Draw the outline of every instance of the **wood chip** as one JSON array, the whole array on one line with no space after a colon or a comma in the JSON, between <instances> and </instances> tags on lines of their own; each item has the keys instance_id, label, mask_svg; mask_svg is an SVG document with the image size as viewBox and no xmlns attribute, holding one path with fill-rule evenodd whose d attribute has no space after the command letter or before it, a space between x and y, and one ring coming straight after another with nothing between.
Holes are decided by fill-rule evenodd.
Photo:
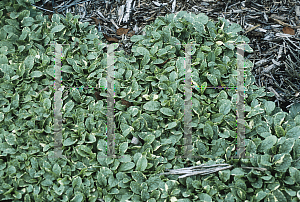
<instances>
[{"instance_id":1,"label":"wood chip","mask_svg":"<svg viewBox=\"0 0 300 202\"><path fill-rule=\"evenodd\" d=\"M107 41L112 42L118 42L119 40L117 38L111 37L105 34L102 35L106 38Z\"/></svg>"},{"instance_id":2,"label":"wood chip","mask_svg":"<svg viewBox=\"0 0 300 202\"><path fill-rule=\"evenodd\" d=\"M92 19L94 19L92 20L96 23L97 27L100 22L101 24L101 20L97 19L99 18L93 17L89 17Z\"/></svg>"},{"instance_id":3,"label":"wood chip","mask_svg":"<svg viewBox=\"0 0 300 202\"><path fill-rule=\"evenodd\" d=\"M289 27L285 27L282 29L283 33L293 35L295 35L295 33L294 29L293 29Z\"/></svg>"},{"instance_id":4,"label":"wood chip","mask_svg":"<svg viewBox=\"0 0 300 202\"><path fill-rule=\"evenodd\" d=\"M135 31L130 31L127 35L127 36L132 37L135 33Z\"/></svg>"},{"instance_id":5,"label":"wood chip","mask_svg":"<svg viewBox=\"0 0 300 202\"><path fill-rule=\"evenodd\" d=\"M129 30L130 29L120 28L118 30L117 28L116 34L119 35L119 36L123 34L127 34Z\"/></svg>"}]
</instances>

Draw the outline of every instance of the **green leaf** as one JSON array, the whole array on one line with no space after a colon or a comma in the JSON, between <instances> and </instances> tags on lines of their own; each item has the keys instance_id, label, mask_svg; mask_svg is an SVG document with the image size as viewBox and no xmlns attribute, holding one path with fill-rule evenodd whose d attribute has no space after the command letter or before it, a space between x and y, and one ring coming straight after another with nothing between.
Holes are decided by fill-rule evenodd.
<instances>
[{"instance_id":1,"label":"green leaf","mask_svg":"<svg viewBox=\"0 0 300 202\"><path fill-rule=\"evenodd\" d=\"M158 46L159 45L155 44L151 47L150 52L150 54L153 55L157 52L158 48Z\"/></svg>"},{"instance_id":2,"label":"green leaf","mask_svg":"<svg viewBox=\"0 0 300 202\"><path fill-rule=\"evenodd\" d=\"M222 52L222 48L221 47L217 47L215 50L215 56L219 56Z\"/></svg>"},{"instance_id":3,"label":"green leaf","mask_svg":"<svg viewBox=\"0 0 300 202\"><path fill-rule=\"evenodd\" d=\"M298 115L300 115L299 112L300 114L300 103L296 103L296 102L292 104L289 110L289 113L292 118L294 118Z\"/></svg>"},{"instance_id":4,"label":"green leaf","mask_svg":"<svg viewBox=\"0 0 300 202\"><path fill-rule=\"evenodd\" d=\"M33 23L34 25L35 20L31 17L24 17L22 21L21 22L24 27L28 27L32 25Z\"/></svg>"},{"instance_id":5,"label":"green leaf","mask_svg":"<svg viewBox=\"0 0 300 202\"><path fill-rule=\"evenodd\" d=\"M275 132L278 137L284 137L285 135L285 130L281 127L283 126L275 125L274 129L275 127Z\"/></svg>"},{"instance_id":6,"label":"green leaf","mask_svg":"<svg viewBox=\"0 0 300 202\"><path fill-rule=\"evenodd\" d=\"M200 201L211 202L212 202L212 200L211 196L205 193L201 193L200 195L199 193L199 197Z\"/></svg>"},{"instance_id":7,"label":"green leaf","mask_svg":"<svg viewBox=\"0 0 300 202\"><path fill-rule=\"evenodd\" d=\"M288 188L283 189L291 196L296 196L296 191L293 190Z\"/></svg>"},{"instance_id":8,"label":"green leaf","mask_svg":"<svg viewBox=\"0 0 300 202\"><path fill-rule=\"evenodd\" d=\"M232 104L230 100L222 99L220 102L222 103L219 109L219 113L223 113L221 114L226 115L230 112L231 108L231 104Z\"/></svg>"},{"instance_id":9,"label":"green leaf","mask_svg":"<svg viewBox=\"0 0 300 202\"><path fill-rule=\"evenodd\" d=\"M72 202L82 202L83 201L84 195L80 192L76 192L74 197L69 201Z\"/></svg>"},{"instance_id":10,"label":"green leaf","mask_svg":"<svg viewBox=\"0 0 300 202\"><path fill-rule=\"evenodd\" d=\"M149 51L145 48L143 47L138 47L137 49L137 53L144 56L146 55L150 55Z\"/></svg>"},{"instance_id":11,"label":"green leaf","mask_svg":"<svg viewBox=\"0 0 300 202\"><path fill-rule=\"evenodd\" d=\"M201 51L205 51L210 52L211 50L212 49L208 46L201 46Z\"/></svg>"},{"instance_id":12,"label":"green leaf","mask_svg":"<svg viewBox=\"0 0 300 202\"><path fill-rule=\"evenodd\" d=\"M264 152L265 152L269 149L273 147L276 143L277 141L277 137L273 135L266 137L266 139L261 142L259 146L259 151Z\"/></svg>"},{"instance_id":13,"label":"green leaf","mask_svg":"<svg viewBox=\"0 0 300 202\"><path fill-rule=\"evenodd\" d=\"M61 184L59 188L55 183L53 186L53 188L55 193L60 196L60 194L61 196L64 191L64 189L65 187Z\"/></svg>"},{"instance_id":14,"label":"green leaf","mask_svg":"<svg viewBox=\"0 0 300 202\"><path fill-rule=\"evenodd\" d=\"M295 143L295 139L293 138L288 138L290 139L286 139L283 144L280 145L279 149L279 153L290 153L292 150Z\"/></svg>"},{"instance_id":15,"label":"green leaf","mask_svg":"<svg viewBox=\"0 0 300 202\"><path fill-rule=\"evenodd\" d=\"M18 34L19 32L14 26L8 25L4 25L3 28L8 34Z\"/></svg>"},{"instance_id":16,"label":"green leaf","mask_svg":"<svg viewBox=\"0 0 300 202\"><path fill-rule=\"evenodd\" d=\"M237 35L237 32L243 31L242 27L238 24L237 23L233 23L228 27L228 30L226 30L227 33L231 33L235 35L236 33Z\"/></svg>"},{"instance_id":17,"label":"green leaf","mask_svg":"<svg viewBox=\"0 0 300 202\"><path fill-rule=\"evenodd\" d=\"M170 116L174 116L175 114L173 110L172 109L163 107L164 108L159 109L161 110L159 111L165 115Z\"/></svg>"},{"instance_id":18,"label":"green leaf","mask_svg":"<svg viewBox=\"0 0 300 202\"><path fill-rule=\"evenodd\" d=\"M166 127L166 130L168 130L176 127L177 126L177 122L170 122L172 123L168 123L165 127Z\"/></svg>"},{"instance_id":19,"label":"green leaf","mask_svg":"<svg viewBox=\"0 0 300 202\"><path fill-rule=\"evenodd\" d=\"M161 36L158 32L154 31L152 31L152 35L155 40L159 40L161 37Z\"/></svg>"},{"instance_id":20,"label":"green leaf","mask_svg":"<svg viewBox=\"0 0 300 202\"><path fill-rule=\"evenodd\" d=\"M273 161L276 166L275 169L276 170L280 172L286 172L286 171L291 165L292 159L290 155L291 154L278 154L274 156L274 161Z\"/></svg>"},{"instance_id":21,"label":"green leaf","mask_svg":"<svg viewBox=\"0 0 300 202\"><path fill-rule=\"evenodd\" d=\"M107 180L104 174L100 172L98 172L97 177L97 182L98 182L100 186L104 186L104 188L107 184Z\"/></svg>"},{"instance_id":22,"label":"green leaf","mask_svg":"<svg viewBox=\"0 0 300 202\"><path fill-rule=\"evenodd\" d=\"M34 65L34 57L30 55L31 56L27 56L25 60L24 59L25 68L30 71L33 67Z\"/></svg>"},{"instance_id":23,"label":"green leaf","mask_svg":"<svg viewBox=\"0 0 300 202\"><path fill-rule=\"evenodd\" d=\"M149 177L147 181L148 187L148 191L151 192L159 188L159 183L160 185L161 180L159 176L152 176L150 177Z\"/></svg>"},{"instance_id":24,"label":"green leaf","mask_svg":"<svg viewBox=\"0 0 300 202\"><path fill-rule=\"evenodd\" d=\"M175 82L178 77L178 74L174 71L173 70L170 74L169 78L171 82Z\"/></svg>"},{"instance_id":25,"label":"green leaf","mask_svg":"<svg viewBox=\"0 0 300 202\"><path fill-rule=\"evenodd\" d=\"M134 128L133 127L123 123L121 123L121 129L123 133L121 134L124 135L126 138L127 135L133 131L134 131Z\"/></svg>"},{"instance_id":26,"label":"green leaf","mask_svg":"<svg viewBox=\"0 0 300 202\"><path fill-rule=\"evenodd\" d=\"M235 46L230 42L226 42L225 41L224 46L231 50L234 50Z\"/></svg>"},{"instance_id":27,"label":"green leaf","mask_svg":"<svg viewBox=\"0 0 300 202\"><path fill-rule=\"evenodd\" d=\"M130 39L130 41L135 42L137 42L143 40L145 37L142 35L133 35Z\"/></svg>"},{"instance_id":28,"label":"green leaf","mask_svg":"<svg viewBox=\"0 0 300 202\"><path fill-rule=\"evenodd\" d=\"M146 177L142 172L138 171L133 171L131 174L134 180L141 184L142 182L146 181L147 178Z\"/></svg>"},{"instance_id":29,"label":"green leaf","mask_svg":"<svg viewBox=\"0 0 300 202\"><path fill-rule=\"evenodd\" d=\"M20 13L19 13L15 11L14 11L10 13L10 18L13 19L17 19L15 18L19 17ZM1 16L0 15L0 17L1 17Z\"/></svg>"},{"instance_id":30,"label":"green leaf","mask_svg":"<svg viewBox=\"0 0 300 202\"><path fill-rule=\"evenodd\" d=\"M271 113L275 108L275 103L271 101L266 101L264 105L265 109L267 114L270 115Z\"/></svg>"},{"instance_id":31,"label":"green leaf","mask_svg":"<svg viewBox=\"0 0 300 202\"><path fill-rule=\"evenodd\" d=\"M74 144L78 141L76 140L73 141L71 137L68 137L68 138L64 140L63 145L64 146L69 146Z\"/></svg>"},{"instance_id":32,"label":"green leaf","mask_svg":"<svg viewBox=\"0 0 300 202\"><path fill-rule=\"evenodd\" d=\"M165 152L165 156L166 156L168 160L171 160L175 158L175 152L176 152L175 148L172 147L166 150L168 151Z\"/></svg>"},{"instance_id":33,"label":"green leaf","mask_svg":"<svg viewBox=\"0 0 300 202\"><path fill-rule=\"evenodd\" d=\"M0 121L1 123L4 119L4 113L0 112Z\"/></svg>"},{"instance_id":34,"label":"green leaf","mask_svg":"<svg viewBox=\"0 0 300 202\"><path fill-rule=\"evenodd\" d=\"M205 124L203 129L204 135L207 139L212 139L213 135L213 130L210 124L206 123Z\"/></svg>"},{"instance_id":35,"label":"green leaf","mask_svg":"<svg viewBox=\"0 0 300 202\"><path fill-rule=\"evenodd\" d=\"M24 27L22 31L22 33L19 38L19 40L25 40L28 35L30 32L30 28L26 27ZM19 49L20 47L20 52L22 52L22 48L20 46Z\"/></svg>"},{"instance_id":36,"label":"green leaf","mask_svg":"<svg viewBox=\"0 0 300 202\"><path fill-rule=\"evenodd\" d=\"M89 54L88 52L87 59L88 60L93 60L97 58L97 54L94 52L90 52Z\"/></svg>"},{"instance_id":37,"label":"green leaf","mask_svg":"<svg viewBox=\"0 0 300 202\"><path fill-rule=\"evenodd\" d=\"M165 53L166 55L168 51L164 48L159 50L158 49L157 56L161 57L165 55Z\"/></svg>"},{"instance_id":38,"label":"green leaf","mask_svg":"<svg viewBox=\"0 0 300 202\"><path fill-rule=\"evenodd\" d=\"M77 103L81 103L81 97L78 89L76 88L74 89L73 89L71 93L70 93L73 98Z\"/></svg>"},{"instance_id":39,"label":"green leaf","mask_svg":"<svg viewBox=\"0 0 300 202\"><path fill-rule=\"evenodd\" d=\"M150 111L156 111L160 109L160 103L157 101L150 101L146 103L143 107L143 109Z\"/></svg>"},{"instance_id":40,"label":"green leaf","mask_svg":"<svg viewBox=\"0 0 300 202\"><path fill-rule=\"evenodd\" d=\"M145 54L141 62L141 66L143 67L149 63L150 59L150 55L149 54Z\"/></svg>"},{"instance_id":41,"label":"green leaf","mask_svg":"<svg viewBox=\"0 0 300 202\"><path fill-rule=\"evenodd\" d=\"M138 171L144 171L146 169L147 165L147 161L146 157L142 156L138 159L137 163L136 168Z\"/></svg>"},{"instance_id":42,"label":"green leaf","mask_svg":"<svg viewBox=\"0 0 300 202\"><path fill-rule=\"evenodd\" d=\"M278 189L277 189L273 191L274 196L275 196L277 201L283 202L287 202L287 200L283 193Z\"/></svg>"},{"instance_id":43,"label":"green leaf","mask_svg":"<svg viewBox=\"0 0 300 202\"><path fill-rule=\"evenodd\" d=\"M51 33L59 32L63 30L65 27L64 25L58 25L56 26L51 29Z\"/></svg>"},{"instance_id":44,"label":"green leaf","mask_svg":"<svg viewBox=\"0 0 300 202\"><path fill-rule=\"evenodd\" d=\"M125 75L125 79L128 80L131 78L132 74L132 70L127 70Z\"/></svg>"},{"instance_id":45,"label":"green leaf","mask_svg":"<svg viewBox=\"0 0 300 202\"><path fill-rule=\"evenodd\" d=\"M11 145L15 145L17 143L16 140L16 135L14 134L10 134L5 136L5 140L7 143L7 144Z\"/></svg>"},{"instance_id":46,"label":"green leaf","mask_svg":"<svg viewBox=\"0 0 300 202\"><path fill-rule=\"evenodd\" d=\"M222 170L224 171L219 171L219 176L222 181L223 182L227 182L230 178L230 170Z\"/></svg>"},{"instance_id":47,"label":"green leaf","mask_svg":"<svg viewBox=\"0 0 300 202\"><path fill-rule=\"evenodd\" d=\"M135 163L131 162L124 162L126 163L121 163L121 164L118 170L120 172L131 170L135 165Z\"/></svg>"},{"instance_id":48,"label":"green leaf","mask_svg":"<svg viewBox=\"0 0 300 202\"><path fill-rule=\"evenodd\" d=\"M211 116L211 120L212 122L220 124L222 122L224 115L221 113L216 113L218 114L214 114Z\"/></svg>"},{"instance_id":49,"label":"green leaf","mask_svg":"<svg viewBox=\"0 0 300 202\"><path fill-rule=\"evenodd\" d=\"M150 196L147 190L143 189L141 193L141 197L143 201L147 201L150 197Z\"/></svg>"},{"instance_id":50,"label":"green leaf","mask_svg":"<svg viewBox=\"0 0 300 202\"><path fill-rule=\"evenodd\" d=\"M121 143L119 147L119 151L121 155L125 154L126 150L127 152L128 146L128 142L125 142Z\"/></svg>"},{"instance_id":51,"label":"green leaf","mask_svg":"<svg viewBox=\"0 0 300 202\"><path fill-rule=\"evenodd\" d=\"M135 181L131 181L130 183L130 187L133 193L140 195L142 190L142 188L140 184L141 183L139 183Z\"/></svg>"},{"instance_id":52,"label":"green leaf","mask_svg":"<svg viewBox=\"0 0 300 202\"><path fill-rule=\"evenodd\" d=\"M273 118L274 122L274 125L281 125L283 122L287 113L285 112L279 112L275 114Z\"/></svg>"},{"instance_id":53,"label":"green leaf","mask_svg":"<svg viewBox=\"0 0 300 202\"><path fill-rule=\"evenodd\" d=\"M209 74L207 74L207 78L212 85L216 87L218 86L218 82L217 78L213 75Z\"/></svg>"},{"instance_id":54,"label":"green leaf","mask_svg":"<svg viewBox=\"0 0 300 202\"><path fill-rule=\"evenodd\" d=\"M62 175L61 174L61 170L60 166L56 163L53 167L52 172L53 170L53 174L54 173L58 176Z\"/></svg>"},{"instance_id":55,"label":"green leaf","mask_svg":"<svg viewBox=\"0 0 300 202\"><path fill-rule=\"evenodd\" d=\"M148 135L144 138L144 142L150 144L155 140L155 136L151 134Z\"/></svg>"},{"instance_id":56,"label":"green leaf","mask_svg":"<svg viewBox=\"0 0 300 202\"><path fill-rule=\"evenodd\" d=\"M73 101L71 100L70 100L64 105L63 110L65 110L65 113L71 112L75 105Z\"/></svg>"},{"instance_id":57,"label":"green leaf","mask_svg":"<svg viewBox=\"0 0 300 202\"><path fill-rule=\"evenodd\" d=\"M245 191L241 189L237 189L236 194L237 192L238 197L243 200L247 199L246 198L246 194L247 195Z\"/></svg>"},{"instance_id":58,"label":"green leaf","mask_svg":"<svg viewBox=\"0 0 300 202\"><path fill-rule=\"evenodd\" d=\"M156 58L153 62L153 64L160 64L164 62L164 60L159 58L157 60Z\"/></svg>"},{"instance_id":59,"label":"green leaf","mask_svg":"<svg viewBox=\"0 0 300 202\"><path fill-rule=\"evenodd\" d=\"M91 149L85 145L80 145L76 147L76 150L79 155L83 157L89 157L92 153Z\"/></svg>"},{"instance_id":60,"label":"green leaf","mask_svg":"<svg viewBox=\"0 0 300 202\"><path fill-rule=\"evenodd\" d=\"M44 99L43 103L43 107L46 109L50 109L51 107L51 100L49 98L45 98L47 99Z\"/></svg>"},{"instance_id":61,"label":"green leaf","mask_svg":"<svg viewBox=\"0 0 300 202\"><path fill-rule=\"evenodd\" d=\"M43 186L48 186L46 187L52 186L53 183L52 180L48 179L46 179L42 181L41 184Z\"/></svg>"},{"instance_id":62,"label":"green leaf","mask_svg":"<svg viewBox=\"0 0 300 202\"><path fill-rule=\"evenodd\" d=\"M297 127L294 127L290 129L286 132L286 138L290 138L299 139L300 135L300 126L295 126Z\"/></svg>"},{"instance_id":63,"label":"green leaf","mask_svg":"<svg viewBox=\"0 0 300 202\"><path fill-rule=\"evenodd\" d=\"M300 171L297 169L293 167L289 167L289 172L290 176L294 179L295 183L296 181L299 185L300 181Z\"/></svg>"},{"instance_id":64,"label":"green leaf","mask_svg":"<svg viewBox=\"0 0 300 202\"><path fill-rule=\"evenodd\" d=\"M263 199L267 196L267 192L266 194L265 192L261 190L261 191L258 192L255 196L255 197L257 201L261 201Z\"/></svg>"}]
</instances>

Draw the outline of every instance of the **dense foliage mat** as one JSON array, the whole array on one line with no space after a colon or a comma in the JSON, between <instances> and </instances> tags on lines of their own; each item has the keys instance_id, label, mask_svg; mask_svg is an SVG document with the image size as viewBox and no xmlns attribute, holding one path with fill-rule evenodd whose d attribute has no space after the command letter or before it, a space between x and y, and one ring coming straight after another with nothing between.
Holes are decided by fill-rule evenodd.
<instances>
[{"instance_id":1,"label":"dense foliage mat","mask_svg":"<svg viewBox=\"0 0 300 202\"><path fill-rule=\"evenodd\" d=\"M68 95L63 98L63 155L71 157L67 159L46 158L53 155L54 148L53 129L54 68L51 62L54 58L54 47L48 44L54 42L71 45L63 47L62 70L62 86L105 86L107 73L107 47L102 41L103 35L87 23L78 23L78 16L53 14L51 21L29 5L29 1L0 1L0 178L0 201L95 201L99 198L109 201L187 201L281 201L300 201L300 104L295 104L289 113L284 112L268 99L273 95L254 85L254 78L249 71L253 64L249 61L245 61L245 133L246 155L252 155L249 159L231 160L230 157L235 155L236 139L236 105L237 95L235 89L213 89L206 86L236 86L237 74L236 47L249 41L246 37L237 35L241 27L222 18L216 24L203 14L196 15L181 12L157 18L154 23L144 28L145 35L131 37L133 44L131 56L125 56L123 51L115 51L115 144L116 154L124 158L101 158L106 155L106 129L107 123L106 88L99 88L101 100L94 96L95 89L71 89ZM192 82L197 88L193 89L192 99L193 153L202 159L182 159L174 157L183 155L184 106L184 82L185 76L184 63L185 43L194 43L192 50ZM228 163L235 166L232 170L228 169L204 176L194 176L180 179L175 175L158 175L166 169L173 169L202 164L212 165L217 163ZM266 171L244 169L240 166L266 168ZM136 146L131 142L133 136L141 140ZM122 99L130 102L131 106L122 105ZM244 51L253 51L247 44ZM48 86L48 90L41 90Z\"/></svg>"}]
</instances>

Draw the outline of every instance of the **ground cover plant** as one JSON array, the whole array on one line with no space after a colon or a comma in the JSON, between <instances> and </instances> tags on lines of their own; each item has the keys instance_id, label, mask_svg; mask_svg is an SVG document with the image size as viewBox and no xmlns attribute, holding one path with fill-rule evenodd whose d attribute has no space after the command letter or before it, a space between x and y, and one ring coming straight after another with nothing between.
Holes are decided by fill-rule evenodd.
<instances>
[{"instance_id":1,"label":"ground cover plant","mask_svg":"<svg viewBox=\"0 0 300 202\"><path fill-rule=\"evenodd\" d=\"M63 48L62 69L62 86L105 86L107 73L107 49L101 33L87 23L78 23L78 16L54 14L50 20L29 6L28 1L0 1L0 4L0 164L0 201L95 201L100 198L109 201L219 201L290 201L295 202L300 200L300 108L299 104L292 105L290 113L284 112L268 99L273 95L254 85L254 78L249 71L253 64L249 61L245 61L245 134L246 154L253 158L232 160L230 157L235 155L236 143L236 101L237 97L235 89L211 89L206 86L236 86L237 69L236 60L236 47L250 41L245 37L237 34L242 28L221 18L216 24L203 14L195 15L181 12L157 18L153 24L145 27L145 35L132 36L132 55L128 56L121 51L115 51L115 146L116 154L124 158L102 158L106 153L106 128L107 124L106 89L70 89L63 98L62 110L64 122L63 129L63 155L71 157L67 159L46 158L54 154L53 125L54 69L51 61L55 57L53 46L47 45L54 41L60 44L71 44ZM192 81L194 86L192 97L193 154L202 157L197 159L174 158L183 154L184 104L184 86L185 72L184 67L185 47L186 43L194 43L192 50ZM202 176L198 175L180 179L175 175L158 175L168 169L174 169L203 164L211 165L222 163L233 164L233 168ZM133 136L141 141L136 145L131 143ZM255 167L260 169L245 169L241 167ZM244 51L251 51L250 47L246 46ZM124 100L129 104L124 106Z\"/></svg>"}]
</instances>

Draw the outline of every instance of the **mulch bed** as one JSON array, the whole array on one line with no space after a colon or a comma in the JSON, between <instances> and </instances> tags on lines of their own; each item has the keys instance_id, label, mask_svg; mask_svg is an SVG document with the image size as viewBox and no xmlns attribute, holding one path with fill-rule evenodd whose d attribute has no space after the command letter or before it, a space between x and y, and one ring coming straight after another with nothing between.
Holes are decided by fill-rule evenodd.
<instances>
[{"instance_id":1,"label":"mulch bed","mask_svg":"<svg viewBox=\"0 0 300 202\"><path fill-rule=\"evenodd\" d=\"M64 15L67 8L74 16L75 12L81 16L80 21L96 24L99 31L103 33L107 41L112 42L117 42L120 44L119 49L130 55L130 49L132 44L129 40L131 36L141 34L142 28L151 23L159 16L164 16L170 13L176 13L180 11L184 11L191 12L195 14L204 13L216 22L218 17L223 17L227 19L231 22L238 23L245 31L239 34L247 36L250 40L250 45L254 52L252 53L245 53L245 57L253 62L254 66L251 71L255 77L256 85L260 87L265 86L267 91L275 93L275 98L271 101L275 101L277 105L287 112L289 107L294 103L299 103L300 97L300 2L296 0L272 1L268 0L240 1L202 0L203 1L191 0L184 1L180 0L160 1L140 0L94 1L78 1L76 8L72 5L75 1L67 1L65 6L63 0L55 1L58 6L56 12ZM44 5L44 8L53 12L52 4L50 0ZM39 7L43 7L42 2L37 2L35 5ZM51 12L44 12L48 14L51 19Z\"/></svg>"}]
</instances>

